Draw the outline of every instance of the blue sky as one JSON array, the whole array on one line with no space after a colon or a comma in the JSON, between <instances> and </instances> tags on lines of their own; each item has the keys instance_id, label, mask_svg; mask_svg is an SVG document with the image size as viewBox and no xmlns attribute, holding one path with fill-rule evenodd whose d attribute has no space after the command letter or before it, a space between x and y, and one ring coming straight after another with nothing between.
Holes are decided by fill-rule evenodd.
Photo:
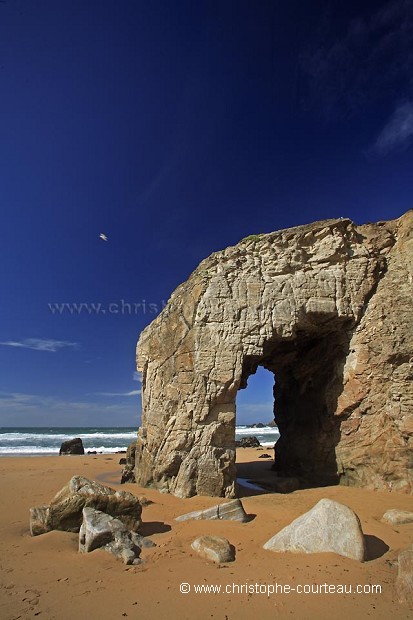
<instances>
[{"instance_id":1,"label":"blue sky","mask_svg":"<svg viewBox=\"0 0 413 620\"><path fill-rule=\"evenodd\" d=\"M0 426L135 426L139 423L140 383L134 371L135 345L140 332L202 259L250 234L266 232L331 217L349 217L358 223L396 218L413 206L413 0L346 2L330 0L166 1L10 0L0 4L0 199L1 215ZM271 375L262 371L238 399L238 423L271 419ZM73 310L54 304L78 304Z\"/></svg>"}]
</instances>

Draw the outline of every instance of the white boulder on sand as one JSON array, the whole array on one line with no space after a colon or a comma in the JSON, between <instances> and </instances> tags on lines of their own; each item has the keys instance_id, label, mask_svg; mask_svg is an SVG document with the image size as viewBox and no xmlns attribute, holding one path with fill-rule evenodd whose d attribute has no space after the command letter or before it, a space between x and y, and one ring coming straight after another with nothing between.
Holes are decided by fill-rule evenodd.
<instances>
[{"instance_id":1,"label":"white boulder on sand","mask_svg":"<svg viewBox=\"0 0 413 620\"><path fill-rule=\"evenodd\" d=\"M365 558L365 541L360 522L357 516L351 509L344 505L329 499L322 499L309 511L296 519L265 543L264 549L279 552L288 551L298 553L309 553L332 552L363 562Z\"/></svg>"}]
</instances>

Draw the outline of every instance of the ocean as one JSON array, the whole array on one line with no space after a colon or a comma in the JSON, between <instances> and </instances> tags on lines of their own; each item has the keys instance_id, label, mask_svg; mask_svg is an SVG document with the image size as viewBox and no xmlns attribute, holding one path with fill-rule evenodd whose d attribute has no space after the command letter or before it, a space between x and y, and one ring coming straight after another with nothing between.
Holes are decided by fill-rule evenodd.
<instances>
[{"instance_id":1,"label":"ocean","mask_svg":"<svg viewBox=\"0 0 413 620\"><path fill-rule=\"evenodd\" d=\"M59 454L61 442L78 437L82 439L85 451L95 451L99 453L114 453L126 450L129 444L133 442L137 434L137 428L92 428L26 427L9 428L3 427L0 430L0 456L42 456ZM246 436L256 436L263 447L271 448L280 436L276 427L251 428L246 426L236 426L236 440Z\"/></svg>"}]
</instances>

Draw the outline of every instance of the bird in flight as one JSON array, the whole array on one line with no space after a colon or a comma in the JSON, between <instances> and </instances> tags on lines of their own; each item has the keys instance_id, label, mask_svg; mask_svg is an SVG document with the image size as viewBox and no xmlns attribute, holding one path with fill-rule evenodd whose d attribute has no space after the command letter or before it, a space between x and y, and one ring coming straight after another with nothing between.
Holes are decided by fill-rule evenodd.
<instances>
[{"instance_id":1,"label":"bird in flight","mask_svg":"<svg viewBox=\"0 0 413 620\"><path fill-rule=\"evenodd\" d=\"M108 241L108 237L103 233L100 233L99 237L104 241Z\"/></svg>"}]
</instances>

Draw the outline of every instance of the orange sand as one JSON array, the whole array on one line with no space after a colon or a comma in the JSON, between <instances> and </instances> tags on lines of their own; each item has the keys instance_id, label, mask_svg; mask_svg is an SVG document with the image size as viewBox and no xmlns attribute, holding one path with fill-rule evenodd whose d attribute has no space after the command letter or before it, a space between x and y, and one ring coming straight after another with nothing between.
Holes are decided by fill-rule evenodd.
<instances>
[{"instance_id":1,"label":"orange sand","mask_svg":"<svg viewBox=\"0 0 413 620\"><path fill-rule=\"evenodd\" d=\"M399 619L413 618L412 610L398 603L394 585L398 569L393 563L399 551L413 542L413 523L394 527L380 522L381 515L389 508L413 510L413 498L402 494L336 487L305 490L283 495L242 490L241 495L245 510L253 519L248 523L201 521L174 522L175 517L190 511L211 506L225 500L206 497L182 499L132 484L118 485L121 468L118 464L121 454L73 457L1 458L0 565L1 583L0 620L35 618L42 620L109 620L127 617L138 620L188 618L231 620L267 618L332 619L366 618ZM77 473L154 501L143 509L143 532L156 542L157 548L142 551L143 565L127 567L101 549L87 555L77 553L77 535L64 532L52 532L32 539L29 534L29 507L48 503L54 495L72 476ZM284 526L309 509L324 496L347 504L358 514L368 541L370 560L363 564L332 554L298 555L273 553L262 549L262 545ZM383 593L371 594L285 594L246 593L246 586L287 585L325 584L380 585ZM214 534L226 537L236 548L236 561L218 567L199 557L189 546L201 534ZM271 463L257 460L261 452L254 449L241 449L238 460L251 464L246 471L267 470ZM235 593L195 593L194 585L222 585ZM179 587L183 581L191 586L190 594L180 594ZM244 593L236 593L241 585Z\"/></svg>"}]
</instances>

